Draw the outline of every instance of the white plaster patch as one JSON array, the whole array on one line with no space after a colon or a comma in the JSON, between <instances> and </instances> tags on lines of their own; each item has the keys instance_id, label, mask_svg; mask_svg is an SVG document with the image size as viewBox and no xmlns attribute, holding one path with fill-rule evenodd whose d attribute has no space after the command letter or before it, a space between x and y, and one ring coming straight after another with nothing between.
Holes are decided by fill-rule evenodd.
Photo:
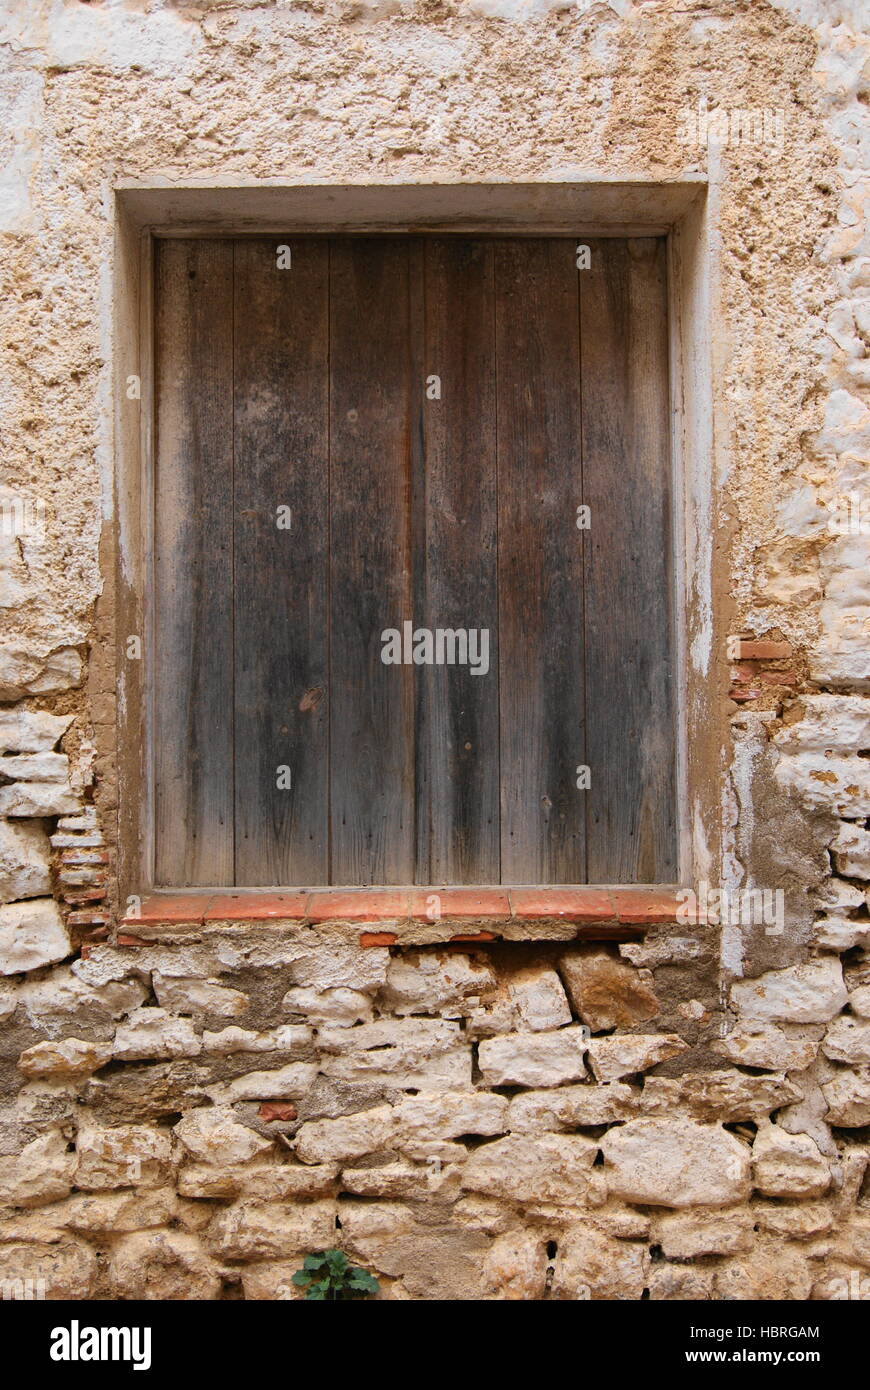
<instances>
[{"instance_id":1,"label":"white plaster patch","mask_svg":"<svg viewBox=\"0 0 870 1390\"><path fill-rule=\"evenodd\" d=\"M33 229L34 215L31 203L31 181L39 165L40 153L40 127L43 109L43 79L40 73L7 71L4 76L3 89L0 93L0 232L20 233Z\"/></svg>"},{"instance_id":2,"label":"white plaster patch","mask_svg":"<svg viewBox=\"0 0 870 1390\"><path fill-rule=\"evenodd\" d=\"M34 56L40 66L55 68L86 66L106 67L126 73L133 69L164 75L188 69L203 43L199 26L175 10L163 9L146 14L133 12L123 0L110 0L98 6L65 3L59 0L13 0L0 24L0 43Z\"/></svg>"},{"instance_id":3,"label":"white plaster patch","mask_svg":"<svg viewBox=\"0 0 870 1390\"><path fill-rule=\"evenodd\" d=\"M466 9L487 18L501 19L509 22L522 23L544 16L554 11L578 10L583 13L593 7L599 0L467 0ZM609 7L618 13L624 13L628 7L626 0L609 0Z\"/></svg>"}]
</instances>

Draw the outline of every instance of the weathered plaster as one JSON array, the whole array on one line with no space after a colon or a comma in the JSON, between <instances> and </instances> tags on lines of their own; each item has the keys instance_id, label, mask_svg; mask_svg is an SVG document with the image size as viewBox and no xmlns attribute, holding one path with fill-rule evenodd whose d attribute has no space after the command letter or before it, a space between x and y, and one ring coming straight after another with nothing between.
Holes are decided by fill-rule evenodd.
<instances>
[{"instance_id":1,"label":"weathered plaster","mask_svg":"<svg viewBox=\"0 0 870 1390\"><path fill-rule=\"evenodd\" d=\"M1 728L14 775L0 789L13 831L0 840L3 1098L0 1107L0 1277L44 1269L56 1296L140 1296L148 1270L165 1296L219 1297L241 1280L247 1298L280 1297L298 1257L333 1240L337 1210L349 1250L383 1274L388 1297L575 1298L591 1281L593 1298L838 1297L832 1281L866 1267L870 929L865 851L870 653L869 535L832 529L831 508L844 493L868 504L870 256L866 219L866 46L860 0L655 0L568 4L542 0L328 0L273 4L260 0L6 0L0 18L4 108L0 219L4 256L3 485L45 505L46 529L2 546ZM115 559L142 553L141 520L116 464L136 446L143 407L120 403L113 373L143 306L119 301L117 285L136 279L137 238L115 217L120 186L356 184L667 182L693 173L707 180L707 200L674 240L674 258L695 258L674 316L701 347L680 371L676 453L691 506L686 534L690 768L693 870L713 886L784 891L784 930L685 922L575 962L516 943L493 952L363 951L348 932L314 940L243 925L145 946L102 945L101 897L118 895L118 696L129 729L143 726L145 706L118 681L114 639L143 625L142 568ZM677 133L703 97L711 109L782 112L782 141L687 147ZM725 698L728 635L787 643L789 660L748 667L740 711ZM511 1103L470 1069L481 1056L526 1079ZM130 813L119 837L125 854L139 827Z\"/></svg>"}]
</instances>

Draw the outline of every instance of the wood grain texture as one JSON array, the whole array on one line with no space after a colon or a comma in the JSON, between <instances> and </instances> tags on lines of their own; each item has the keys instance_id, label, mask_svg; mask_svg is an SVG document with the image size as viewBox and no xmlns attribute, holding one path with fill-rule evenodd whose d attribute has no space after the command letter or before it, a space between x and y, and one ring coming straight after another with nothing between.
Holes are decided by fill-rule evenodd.
<instances>
[{"instance_id":1,"label":"wood grain texture","mask_svg":"<svg viewBox=\"0 0 870 1390\"><path fill-rule=\"evenodd\" d=\"M159 242L156 251L156 359L154 725L155 816L157 824L156 883L176 886L233 884L233 824L232 481L232 242L192 239Z\"/></svg>"},{"instance_id":2,"label":"wood grain texture","mask_svg":"<svg viewBox=\"0 0 870 1390\"><path fill-rule=\"evenodd\" d=\"M578 319L578 282L573 243L560 239L496 243L497 414L499 517L499 655L501 722L501 869L503 883L577 883L585 879L585 794L576 787L575 769L585 762L583 635L583 534L576 527L576 508L582 501Z\"/></svg>"},{"instance_id":3,"label":"wood grain texture","mask_svg":"<svg viewBox=\"0 0 870 1390\"><path fill-rule=\"evenodd\" d=\"M235 855L237 884L297 885L328 882L328 546L329 542L328 343L328 245L324 240L276 238L236 242L234 375L235 495ZM289 246L291 266L278 268L277 246ZM278 768L290 769L281 779L289 786L279 787Z\"/></svg>"},{"instance_id":4,"label":"wood grain texture","mask_svg":"<svg viewBox=\"0 0 870 1390\"><path fill-rule=\"evenodd\" d=\"M592 269L577 271L574 241L441 236L161 240L156 251L156 369L154 748L158 883L176 886L674 882L677 872L673 583L665 245L661 239L592 241ZM406 622L433 632L489 632L489 671L476 676L466 664L384 665L381 634ZM291 250L290 269L277 267L278 243ZM591 788L577 788L577 768L591 768ZM576 526L581 505L591 508L591 530ZM440 399L426 393L432 376L440 378ZM278 507L289 509L289 527L276 525ZM281 767L290 769L290 788L276 784Z\"/></svg>"},{"instance_id":5,"label":"wood grain texture","mask_svg":"<svg viewBox=\"0 0 870 1390\"><path fill-rule=\"evenodd\" d=\"M417 778L418 828L426 826L427 840L418 843L417 882L480 883L500 881L497 533L493 244L452 237L424 243L425 348L422 375L440 377L441 399L423 401L425 473L423 532L415 547L424 558L424 587L416 620L432 630L487 631L488 671L474 675L470 664L421 666L417 696L425 717L418 722L426 778Z\"/></svg>"},{"instance_id":6,"label":"wood grain texture","mask_svg":"<svg viewBox=\"0 0 870 1390\"><path fill-rule=\"evenodd\" d=\"M382 664L382 632L412 618L409 318L409 248L407 240L363 239L332 241L330 288L331 657L330 702L331 882L338 884L398 883L414 881L414 666Z\"/></svg>"},{"instance_id":7,"label":"wood grain texture","mask_svg":"<svg viewBox=\"0 0 870 1390\"><path fill-rule=\"evenodd\" d=\"M587 760L593 771L588 801L588 870L590 882L675 882L677 874L673 629L666 260L664 240L648 238L627 241L603 239L591 243L592 266L580 275L585 499L593 511L586 557Z\"/></svg>"}]
</instances>

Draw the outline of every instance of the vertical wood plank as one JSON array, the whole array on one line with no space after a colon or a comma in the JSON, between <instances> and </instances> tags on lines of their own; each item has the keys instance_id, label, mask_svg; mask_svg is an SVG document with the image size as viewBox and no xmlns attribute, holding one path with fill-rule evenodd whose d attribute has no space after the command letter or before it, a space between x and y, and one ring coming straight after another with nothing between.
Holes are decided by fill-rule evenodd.
<instances>
[{"instance_id":1,"label":"vertical wood plank","mask_svg":"<svg viewBox=\"0 0 870 1390\"><path fill-rule=\"evenodd\" d=\"M383 664L381 633L412 619L409 321L409 249L407 239L362 238L332 241L330 284L331 667L330 682L331 879L335 884L412 882L414 873L414 666Z\"/></svg>"},{"instance_id":2,"label":"vertical wood plank","mask_svg":"<svg viewBox=\"0 0 870 1390\"><path fill-rule=\"evenodd\" d=\"M557 239L497 242L496 250L497 418L498 437L501 745L502 881L515 884L581 882L585 877L585 794L576 787L576 767L585 763L583 635L583 534L576 528L576 509L582 500L577 273L573 242Z\"/></svg>"},{"instance_id":3,"label":"vertical wood plank","mask_svg":"<svg viewBox=\"0 0 870 1390\"><path fill-rule=\"evenodd\" d=\"M233 883L232 578L232 242L192 239L160 241L156 250L156 359L154 725L156 852L156 883L178 886Z\"/></svg>"},{"instance_id":4,"label":"vertical wood plank","mask_svg":"<svg viewBox=\"0 0 870 1390\"><path fill-rule=\"evenodd\" d=\"M487 631L488 672L474 675L469 664L423 666L420 670L418 694L425 716L421 722L425 776L418 778L418 825L428 829L428 844L418 848L418 881L437 883L498 883L500 860L496 443L495 434L495 359L492 243L456 237L424 242L425 344L424 375L440 377L441 400L425 400L425 536L417 543L425 549L424 595L416 620L431 630Z\"/></svg>"},{"instance_id":5,"label":"vertical wood plank","mask_svg":"<svg viewBox=\"0 0 870 1390\"><path fill-rule=\"evenodd\" d=\"M424 623L426 610L427 566L426 543L428 496L428 473L426 427L427 415L433 403L427 400L426 382L428 373L436 369L428 364L426 286L426 242L420 237L408 239L408 359L409 381L409 471L410 481L411 611L415 628ZM431 786L432 773L431 698L432 667L423 665L414 667L414 809L414 883L432 883L431 848L433 825Z\"/></svg>"},{"instance_id":6,"label":"vertical wood plank","mask_svg":"<svg viewBox=\"0 0 870 1390\"><path fill-rule=\"evenodd\" d=\"M242 885L299 885L328 883L328 319L328 245L324 240L277 237L235 242L235 546L235 743L236 883ZM288 247L290 264L278 267L278 246Z\"/></svg>"},{"instance_id":7,"label":"vertical wood plank","mask_svg":"<svg viewBox=\"0 0 870 1390\"><path fill-rule=\"evenodd\" d=\"M586 563L586 622L588 745L593 782L588 797L589 876L593 882L675 882L677 866L671 534L666 263L664 239L592 241L591 269L580 274L585 498L592 512Z\"/></svg>"}]
</instances>

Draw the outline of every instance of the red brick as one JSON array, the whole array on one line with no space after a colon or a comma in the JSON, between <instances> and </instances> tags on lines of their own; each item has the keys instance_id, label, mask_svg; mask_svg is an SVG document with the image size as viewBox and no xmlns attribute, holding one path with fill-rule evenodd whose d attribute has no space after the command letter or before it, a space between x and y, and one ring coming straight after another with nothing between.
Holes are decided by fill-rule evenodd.
<instances>
[{"instance_id":1,"label":"red brick","mask_svg":"<svg viewBox=\"0 0 870 1390\"><path fill-rule=\"evenodd\" d=\"M763 692L759 689L754 689L741 686L741 687L732 688L729 692L729 698L736 703L740 703L745 702L759 698Z\"/></svg>"},{"instance_id":2,"label":"red brick","mask_svg":"<svg viewBox=\"0 0 870 1390\"><path fill-rule=\"evenodd\" d=\"M259 1106L258 1113L259 1118L267 1123L278 1121L288 1122L296 1119L298 1115L297 1107L291 1102L272 1101L263 1103Z\"/></svg>"},{"instance_id":3,"label":"red brick","mask_svg":"<svg viewBox=\"0 0 870 1390\"><path fill-rule=\"evenodd\" d=\"M70 887L62 892L62 900L70 904L86 904L90 902L100 902L106 897L106 886L104 884L98 887L88 888Z\"/></svg>"},{"instance_id":4,"label":"red brick","mask_svg":"<svg viewBox=\"0 0 870 1390\"><path fill-rule=\"evenodd\" d=\"M396 933L390 932L364 932L360 934L359 943L361 947L378 947L391 946L397 941L397 937Z\"/></svg>"},{"instance_id":5,"label":"red brick","mask_svg":"<svg viewBox=\"0 0 870 1390\"><path fill-rule=\"evenodd\" d=\"M306 916L307 893L275 894L237 893L233 894L214 895L208 902L204 914L204 921L227 920L252 921L256 920L299 919Z\"/></svg>"},{"instance_id":6,"label":"red brick","mask_svg":"<svg viewBox=\"0 0 870 1390\"><path fill-rule=\"evenodd\" d=\"M109 921L106 913L90 909L70 912L67 916L67 925L76 927L103 926Z\"/></svg>"},{"instance_id":7,"label":"red brick","mask_svg":"<svg viewBox=\"0 0 870 1390\"><path fill-rule=\"evenodd\" d=\"M384 889L367 890L327 890L311 893L308 904L308 915L312 921L324 921L336 919L351 921L373 921L408 917L408 894L406 890Z\"/></svg>"},{"instance_id":8,"label":"red brick","mask_svg":"<svg viewBox=\"0 0 870 1390\"><path fill-rule=\"evenodd\" d=\"M459 933L451 936L450 942L465 942L490 941L498 939L496 934L490 931L482 930L475 933Z\"/></svg>"},{"instance_id":9,"label":"red brick","mask_svg":"<svg viewBox=\"0 0 870 1390\"><path fill-rule=\"evenodd\" d=\"M145 899L137 913L127 916L123 919L124 924L147 923L197 923L202 922L205 909L211 895L198 894L176 895L167 894L153 896Z\"/></svg>"},{"instance_id":10,"label":"red brick","mask_svg":"<svg viewBox=\"0 0 870 1390\"><path fill-rule=\"evenodd\" d=\"M98 886L105 887L107 880L107 873L104 869L100 869L92 866L74 866L72 867L62 867L58 875L58 881L69 888L85 890Z\"/></svg>"},{"instance_id":11,"label":"red brick","mask_svg":"<svg viewBox=\"0 0 870 1390\"><path fill-rule=\"evenodd\" d=\"M648 924L678 921L677 912L683 901L677 898L677 889L640 888L638 889L613 889L612 896L617 910L618 920L622 923Z\"/></svg>"},{"instance_id":12,"label":"red brick","mask_svg":"<svg viewBox=\"0 0 870 1390\"><path fill-rule=\"evenodd\" d=\"M149 946L154 944L153 942L133 934L119 933L116 937L116 944L120 946Z\"/></svg>"},{"instance_id":13,"label":"red brick","mask_svg":"<svg viewBox=\"0 0 870 1390\"><path fill-rule=\"evenodd\" d=\"M507 889L494 889L431 888L416 890L411 899L411 915L416 920L434 921L429 904L433 897L439 900L441 917L469 919L473 920L485 917L509 918L511 911Z\"/></svg>"},{"instance_id":14,"label":"red brick","mask_svg":"<svg viewBox=\"0 0 870 1390\"><path fill-rule=\"evenodd\" d=\"M532 920L556 918L572 922L615 921L616 911L608 890L591 887L573 888L553 888L510 889L510 899L514 918Z\"/></svg>"},{"instance_id":15,"label":"red brick","mask_svg":"<svg viewBox=\"0 0 870 1390\"><path fill-rule=\"evenodd\" d=\"M770 670L759 673L758 679L765 684L773 686L792 686L797 684L797 673L793 670Z\"/></svg>"},{"instance_id":16,"label":"red brick","mask_svg":"<svg viewBox=\"0 0 870 1390\"><path fill-rule=\"evenodd\" d=\"M792 655L792 648L790 643L783 641L745 639L740 641L739 648L739 656L741 660L771 660L786 659Z\"/></svg>"}]
</instances>

